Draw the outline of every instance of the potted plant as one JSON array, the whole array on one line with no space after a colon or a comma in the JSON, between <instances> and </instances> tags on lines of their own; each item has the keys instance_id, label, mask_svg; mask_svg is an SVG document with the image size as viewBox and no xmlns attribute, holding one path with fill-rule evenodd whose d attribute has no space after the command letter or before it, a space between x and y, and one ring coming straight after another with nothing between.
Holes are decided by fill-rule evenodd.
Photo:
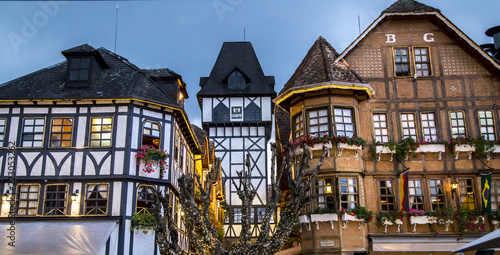
<instances>
[{"instance_id":1,"label":"potted plant","mask_svg":"<svg viewBox=\"0 0 500 255\"><path fill-rule=\"evenodd\" d=\"M377 225L380 226L384 226L384 233L388 232L387 231L387 225L396 225L398 228L398 234L400 231L400 226L402 225L403 221L403 215L404 215L403 211L390 211L386 212L381 212L377 217Z\"/></svg>"},{"instance_id":2,"label":"potted plant","mask_svg":"<svg viewBox=\"0 0 500 255\"><path fill-rule=\"evenodd\" d=\"M412 209L411 208L409 212L410 216L410 223L413 224L413 232L416 232L416 225L419 224L426 224L430 223L427 214L427 212L423 210Z\"/></svg>"},{"instance_id":3,"label":"potted plant","mask_svg":"<svg viewBox=\"0 0 500 255\"><path fill-rule=\"evenodd\" d=\"M163 178L164 173L165 173L168 166L167 160L169 156L166 150L164 151L155 147L151 145L145 145L140 148L137 152L135 156L137 164L143 167L142 171L149 174L155 172L155 170L160 171L160 178Z\"/></svg>"},{"instance_id":4,"label":"potted plant","mask_svg":"<svg viewBox=\"0 0 500 255\"><path fill-rule=\"evenodd\" d=\"M418 149L419 145L419 144L416 140L411 137L407 137L400 142L402 143L397 144L396 149L396 156L397 160L401 162L407 160L409 153L414 152ZM412 154L413 157L418 157L418 154Z\"/></svg>"},{"instance_id":5,"label":"potted plant","mask_svg":"<svg viewBox=\"0 0 500 255\"><path fill-rule=\"evenodd\" d=\"M144 234L148 233L148 230L155 230L156 228L156 220L155 216L149 213L136 213L132 216L131 221L131 225L130 229L131 231L142 229Z\"/></svg>"},{"instance_id":6,"label":"potted plant","mask_svg":"<svg viewBox=\"0 0 500 255\"><path fill-rule=\"evenodd\" d=\"M494 153L495 149L495 144L497 144L497 141L490 141L485 139L484 136L481 136L481 137L475 140L475 151L476 155L485 155L488 161L491 159L491 153Z\"/></svg>"},{"instance_id":7,"label":"potted plant","mask_svg":"<svg viewBox=\"0 0 500 255\"><path fill-rule=\"evenodd\" d=\"M460 209L459 210L456 214L455 220L457 221L457 226L458 224L459 231L462 235L466 232L472 232L475 230L479 230L481 233L484 229L484 218L481 210L473 211L471 211Z\"/></svg>"},{"instance_id":8,"label":"potted plant","mask_svg":"<svg viewBox=\"0 0 500 255\"><path fill-rule=\"evenodd\" d=\"M451 208L449 208L445 206L440 206L442 207L437 207L432 211L428 212L428 217L429 223L433 225L437 223L438 224L445 224L445 231L447 232L449 228L449 224L453 223L453 219L455 218L455 211Z\"/></svg>"},{"instance_id":9,"label":"potted plant","mask_svg":"<svg viewBox=\"0 0 500 255\"><path fill-rule=\"evenodd\" d=\"M333 221L338 221L338 214L339 214L338 210L334 209L327 209L319 207L318 208L309 214L311 221L312 222L316 222L316 226L317 230L319 230L319 226L318 222L330 222L331 224L331 229L334 229L334 226Z\"/></svg>"},{"instance_id":10,"label":"potted plant","mask_svg":"<svg viewBox=\"0 0 500 255\"><path fill-rule=\"evenodd\" d=\"M362 229L362 223L366 223L370 222L373 218L372 213L372 211L369 211L364 207L360 205L356 205L355 208L349 209L344 209L344 208L339 212L341 216L341 220L343 221L343 228L346 229L347 227L347 222L350 221L358 221L359 225L358 229Z\"/></svg>"},{"instance_id":11,"label":"potted plant","mask_svg":"<svg viewBox=\"0 0 500 255\"><path fill-rule=\"evenodd\" d=\"M469 157L468 156L468 160L472 158L472 152L474 152L475 151L476 141L474 138L466 137L457 137L449 140L449 144L450 148L454 151L455 155L455 158L457 161L459 152L467 152Z\"/></svg>"},{"instance_id":12,"label":"potted plant","mask_svg":"<svg viewBox=\"0 0 500 255\"><path fill-rule=\"evenodd\" d=\"M396 148L397 144L392 140L388 141L390 142L384 144L384 143L377 142L373 145L370 147L371 159L370 157L371 160L378 159L376 160L380 162L381 154L390 154L391 156L390 162L394 161L393 160L393 156L396 152Z\"/></svg>"},{"instance_id":13,"label":"potted plant","mask_svg":"<svg viewBox=\"0 0 500 255\"><path fill-rule=\"evenodd\" d=\"M419 149L418 147L415 152L418 153L439 153L438 160L442 160L442 153L444 153L446 149L445 146L448 142L442 139L443 138L439 138L435 140L430 139L424 140L423 139L420 143Z\"/></svg>"}]
</instances>

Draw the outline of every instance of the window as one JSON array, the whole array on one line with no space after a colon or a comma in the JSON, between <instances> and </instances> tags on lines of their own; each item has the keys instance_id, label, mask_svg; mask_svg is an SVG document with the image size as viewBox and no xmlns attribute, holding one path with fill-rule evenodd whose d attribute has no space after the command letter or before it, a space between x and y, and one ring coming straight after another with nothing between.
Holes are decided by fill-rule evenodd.
<instances>
[{"instance_id":1,"label":"window","mask_svg":"<svg viewBox=\"0 0 500 255\"><path fill-rule=\"evenodd\" d=\"M296 115L293 119L294 134L294 138L299 138L303 136L304 134L304 127L303 116L301 112L300 114Z\"/></svg>"},{"instance_id":2,"label":"window","mask_svg":"<svg viewBox=\"0 0 500 255\"><path fill-rule=\"evenodd\" d=\"M436 127L435 114L433 113L421 113L421 122L423 134L423 140L432 141L437 141L437 131Z\"/></svg>"},{"instance_id":3,"label":"window","mask_svg":"<svg viewBox=\"0 0 500 255\"><path fill-rule=\"evenodd\" d=\"M385 113L377 113L373 115L374 121L375 140L376 142L387 143L389 142L388 128L387 123L387 118Z\"/></svg>"},{"instance_id":4,"label":"window","mask_svg":"<svg viewBox=\"0 0 500 255\"><path fill-rule=\"evenodd\" d=\"M358 203L358 191L357 187L356 178L354 177L340 177L339 180L340 193L339 191L340 199L340 207L344 209L353 209Z\"/></svg>"},{"instance_id":5,"label":"window","mask_svg":"<svg viewBox=\"0 0 500 255\"><path fill-rule=\"evenodd\" d=\"M234 208L233 213L234 211L233 215L233 219L234 219L233 223L242 223L242 209L240 208Z\"/></svg>"},{"instance_id":6,"label":"window","mask_svg":"<svg viewBox=\"0 0 500 255\"><path fill-rule=\"evenodd\" d=\"M401 121L402 133L403 139L410 137L411 137L416 140L417 140L416 130L415 119L415 114L413 113L402 113L401 116Z\"/></svg>"},{"instance_id":7,"label":"window","mask_svg":"<svg viewBox=\"0 0 500 255\"><path fill-rule=\"evenodd\" d=\"M489 110L479 110L478 113L480 128L481 135L487 140L491 141L495 141L496 140L495 135L495 128L493 115L493 111Z\"/></svg>"},{"instance_id":8,"label":"window","mask_svg":"<svg viewBox=\"0 0 500 255\"><path fill-rule=\"evenodd\" d=\"M265 213L266 209L264 208L257 208L257 223L263 223L263 221L265 217Z\"/></svg>"},{"instance_id":9,"label":"window","mask_svg":"<svg viewBox=\"0 0 500 255\"><path fill-rule=\"evenodd\" d=\"M455 111L457 112L451 112L449 113L450 117L450 121L452 137L454 138L461 137L467 137L466 127L465 122L464 112L460 111Z\"/></svg>"},{"instance_id":10,"label":"window","mask_svg":"<svg viewBox=\"0 0 500 255\"><path fill-rule=\"evenodd\" d=\"M85 213L87 215L107 215L108 193L108 188L109 184L87 184L86 190Z\"/></svg>"},{"instance_id":11,"label":"window","mask_svg":"<svg viewBox=\"0 0 500 255\"><path fill-rule=\"evenodd\" d=\"M182 170L184 170L184 144L181 140L180 142L180 146L179 157L179 168Z\"/></svg>"},{"instance_id":12,"label":"window","mask_svg":"<svg viewBox=\"0 0 500 255\"><path fill-rule=\"evenodd\" d=\"M228 88L231 89L245 89L245 78L241 72L235 70L229 75L228 80Z\"/></svg>"},{"instance_id":13,"label":"window","mask_svg":"<svg viewBox=\"0 0 500 255\"><path fill-rule=\"evenodd\" d=\"M308 111L309 123L309 135L317 135L321 137L329 134L328 129L328 110L326 109L319 109L317 110L312 110Z\"/></svg>"},{"instance_id":14,"label":"window","mask_svg":"<svg viewBox=\"0 0 500 255\"><path fill-rule=\"evenodd\" d=\"M71 147L72 134L73 128L73 119L71 118L53 118L52 121L50 141L50 147Z\"/></svg>"},{"instance_id":15,"label":"window","mask_svg":"<svg viewBox=\"0 0 500 255\"><path fill-rule=\"evenodd\" d=\"M174 158L175 162L178 162L179 146L179 133L176 129L174 140Z\"/></svg>"},{"instance_id":16,"label":"window","mask_svg":"<svg viewBox=\"0 0 500 255\"><path fill-rule=\"evenodd\" d=\"M431 71L429 53L429 48L427 47L415 47L414 49L413 47L414 53L415 69L417 76L429 76L431 75Z\"/></svg>"},{"instance_id":17,"label":"window","mask_svg":"<svg viewBox=\"0 0 500 255\"><path fill-rule=\"evenodd\" d=\"M44 213L44 215L66 215L66 211L68 198L68 184L50 184L46 186L45 190Z\"/></svg>"},{"instance_id":18,"label":"window","mask_svg":"<svg viewBox=\"0 0 500 255\"><path fill-rule=\"evenodd\" d=\"M338 108L334 108L334 116L333 120L334 124L335 135L347 136L352 137L354 133L354 123L353 118L352 109Z\"/></svg>"},{"instance_id":19,"label":"window","mask_svg":"<svg viewBox=\"0 0 500 255\"><path fill-rule=\"evenodd\" d=\"M420 180L410 180L408 181L409 201L410 209L423 210L424 210L423 194L422 189L422 181Z\"/></svg>"},{"instance_id":20,"label":"window","mask_svg":"<svg viewBox=\"0 0 500 255\"><path fill-rule=\"evenodd\" d=\"M381 211L394 211L395 209L395 199L393 185L393 180L380 180L379 183L380 191Z\"/></svg>"},{"instance_id":21,"label":"window","mask_svg":"<svg viewBox=\"0 0 500 255\"><path fill-rule=\"evenodd\" d=\"M410 76L411 76L410 70L409 49L405 47L406 48L394 48L394 52L395 72L395 76L399 77Z\"/></svg>"},{"instance_id":22,"label":"window","mask_svg":"<svg viewBox=\"0 0 500 255\"><path fill-rule=\"evenodd\" d=\"M25 120L24 118L24 123L22 137L22 147L43 147L43 141L44 131L45 119L41 118L26 118Z\"/></svg>"},{"instance_id":23,"label":"window","mask_svg":"<svg viewBox=\"0 0 500 255\"><path fill-rule=\"evenodd\" d=\"M261 121L261 110L256 104L252 102L244 109L244 121ZM234 116L233 117L234 119Z\"/></svg>"},{"instance_id":24,"label":"window","mask_svg":"<svg viewBox=\"0 0 500 255\"><path fill-rule=\"evenodd\" d=\"M154 195L155 189L153 186L145 185L141 185L138 187L137 194L136 213L144 214L145 213L152 213L151 208L154 203Z\"/></svg>"},{"instance_id":25,"label":"window","mask_svg":"<svg viewBox=\"0 0 500 255\"><path fill-rule=\"evenodd\" d=\"M468 178L466 179L459 179L459 184L460 198L461 208L465 210L474 210L476 209L475 202L474 187L472 178Z\"/></svg>"},{"instance_id":26,"label":"window","mask_svg":"<svg viewBox=\"0 0 500 255\"><path fill-rule=\"evenodd\" d=\"M500 178L492 178L491 181L492 181L491 190L491 209L494 211L496 211L500 210Z\"/></svg>"},{"instance_id":27,"label":"window","mask_svg":"<svg viewBox=\"0 0 500 255\"><path fill-rule=\"evenodd\" d=\"M148 145L156 147L154 148L159 148L160 142L160 125L156 122L149 121L145 121L144 124L143 128L142 145Z\"/></svg>"},{"instance_id":28,"label":"window","mask_svg":"<svg viewBox=\"0 0 500 255\"><path fill-rule=\"evenodd\" d=\"M0 119L0 147L3 147L4 145L5 128L6 126L6 119Z\"/></svg>"},{"instance_id":29,"label":"window","mask_svg":"<svg viewBox=\"0 0 500 255\"><path fill-rule=\"evenodd\" d=\"M17 187L17 215L22 216L34 216L38 214L39 193L40 185L36 184L19 184Z\"/></svg>"},{"instance_id":30,"label":"window","mask_svg":"<svg viewBox=\"0 0 500 255\"><path fill-rule=\"evenodd\" d=\"M70 81L85 81L89 80L90 72L90 58L86 57L87 58L72 58L70 62L70 71L69 78L70 76Z\"/></svg>"},{"instance_id":31,"label":"window","mask_svg":"<svg viewBox=\"0 0 500 255\"><path fill-rule=\"evenodd\" d=\"M228 122L230 121L229 108L226 106L221 101L213 110L213 122Z\"/></svg>"},{"instance_id":32,"label":"window","mask_svg":"<svg viewBox=\"0 0 500 255\"><path fill-rule=\"evenodd\" d=\"M112 117L96 117L91 119L90 145L92 147L110 147L111 145L112 122Z\"/></svg>"},{"instance_id":33,"label":"window","mask_svg":"<svg viewBox=\"0 0 500 255\"><path fill-rule=\"evenodd\" d=\"M316 206L319 207L327 209L335 209L335 205L333 189L333 182L332 178L316 178L315 181Z\"/></svg>"},{"instance_id":34,"label":"window","mask_svg":"<svg viewBox=\"0 0 500 255\"><path fill-rule=\"evenodd\" d=\"M442 207L445 206L445 195L443 185L443 180L441 179L430 179L429 182L431 206L432 211L438 207Z\"/></svg>"}]
</instances>

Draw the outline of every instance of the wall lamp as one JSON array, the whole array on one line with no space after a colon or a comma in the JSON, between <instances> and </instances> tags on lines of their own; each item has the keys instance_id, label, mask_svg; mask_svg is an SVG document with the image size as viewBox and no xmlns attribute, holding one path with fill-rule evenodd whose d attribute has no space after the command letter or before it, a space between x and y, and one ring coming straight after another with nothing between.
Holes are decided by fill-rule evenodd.
<instances>
[{"instance_id":1,"label":"wall lamp","mask_svg":"<svg viewBox=\"0 0 500 255\"><path fill-rule=\"evenodd\" d=\"M10 192L8 189L5 193L5 194L2 195L2 200L6 202L10 201L11 200L10 196Z\"/></svg>"},{"instance_id":2,"label":"wall lamp","mask_svg":"<svg viewBox=\"0 0 500 255\"><path fill-rule=\"evenodd\" d=\"M71 196L73 202L77 202L78 201L79 191L77 188L76 190Z\"/></svg>"},{"instance_id":3,"label":"wall lamp","mask_svg":"<svg viewBox=\"0 0 500 255\"><path fill-rule=\"evenodd\" d=\"M453 200L455 197L455 193L457 192L458 186L458 182L456 181L451 181L451 190Z\"/></svg>"}]
</instances>

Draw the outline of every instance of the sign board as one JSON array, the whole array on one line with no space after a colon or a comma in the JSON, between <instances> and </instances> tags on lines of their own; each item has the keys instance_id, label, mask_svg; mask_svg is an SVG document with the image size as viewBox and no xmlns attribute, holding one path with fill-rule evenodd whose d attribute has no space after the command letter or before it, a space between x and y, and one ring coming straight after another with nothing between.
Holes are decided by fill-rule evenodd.
<instances>
[{"instance_id":1,"label":"sign board","mask_svg":"<svg viewBox=\"0 0 500 255\"><path fill-rule=\"evenodd\" d=\"M232 116L230 117L233 119L241 119L242 117L242 107L240 106L238 107L231 107L231 112Z\"/></svg>"},{"instance_id":2,"label":"sign board","mask_svg":"<svg viewBox=\"0 0 500 255\"><path fill-rule=\"evenodd\" d=\"M334 247L334 240L321 240L320 242L320 246L323 247Z\"/></svg>"}]
</instances>

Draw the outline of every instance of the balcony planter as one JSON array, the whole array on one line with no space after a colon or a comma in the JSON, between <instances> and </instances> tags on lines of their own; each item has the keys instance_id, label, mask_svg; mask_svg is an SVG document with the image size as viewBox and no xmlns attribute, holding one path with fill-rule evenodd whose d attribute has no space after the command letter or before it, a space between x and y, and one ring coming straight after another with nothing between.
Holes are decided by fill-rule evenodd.
<instances>
[{"instance_id":1,"label":"balcony planter","mask_svg":"<svg viewBox=\"0 0 500 255\"><path fill-rule=\"evenodd\" d=\"M442 160L442 153L444 153L446 149L444 144L420 144L419 148L418 148L414 151L417 153L439 153L438 160Z\"/></svg>"},{"instance_id":2,"label":"balcony planter","mask_svg":"<svg viewBox=\"0 0 500 255\"><path fill-rule=\"evenodd\" d=\"M380 161L381 154L390 154L391 156L391 157L390 161L392 162L393 161L393 157L396 152L394 151L396 150L390 150L388 147L380 145L377 145L376 148L377 161Z\"/></svg>"},{"instance_id":3,"label":"balcony planter","mask_svg":"<svg viewBox=\"0 0 500 255\"><path fill-rule=\"evenodd\" d=\"M134 228L134 232L136 235L142 232L144 234L146 234L151 233L149 234L154 235L155 231L155 227L147 226L137 226L135 227Z\"/></svg>"},{"instance_id":4,"label":"balcony planter","mask_svg":"<svg viewBox=\"0 0 500 255\"><path fill-rule=\"evenodd\" d=\"M139 172L139 176L144 177L155 178L159 178L161 172L160 167L160 165L156 163L152 163L151 165L146 166L144 162L141 162L139 165L139 169L141 169Z\"/></svg>"},{"instance_id":5,"label":"balcony planter","mask_svg":"<svg viewBox=\"0 0 500 255\"><path fill-rule=\"evenodd\" d=\"M492 220L492 224L494 227L496 231L499 227L500 222L495 220Z\"/></svg>"},{"instance_id":6,"label":"balcony planter","mask_svg":"<svg viewBox=\"0 0 500 255\"><path fill-rule=\"evenodd\" d=\"M332 144L329 142L325 143L321 143L315 144L311 146L306 145L304 146L307 146L308 150L312 151L321 150L323 149L323 146L325 146L329 149L333 148L332 147ZM300 146L296 148L295 149L293 152L295 155L302 154L303 152L303 147ZM328 149L327 156L330 157L330 152ZM312 160L313 156L311 152L310 155L310 156Z\"/></svg>"},{"instance_id":7,"label":"balcony planter","mask_svg":"<svg viewBox=\"0 0 500 255\"><path fill-rule=\"evenodd\" d=\"M308 216L306 215L303 215L299 216L299 223L303 223L308 225L307 230L309 231L311 230L310 225L310 220ZM298 230L300 230L301 233L302 231L302 227Z\"/></svg>"},{"instance_id":8,"label":"balcony planter","mask_svg":"<svg viewBox=\"0 0 500 255\"><path fill-rule=\"evenodd\" d=\"M453 220L446 220L446 221L442 219L438 221L437 221L435 217L428 217L429 223L432 224L445 224L445 231L448 232L449 230L449 225L453 223Z\"/></svg>"},{"instance_id":9,"label":"balcony planter","mask_svg":"<svg viewBox=\"0 0 500 255\"><path fill-rule=\"evenodd\" d=\"M390 225L394 225L394 223L390 221L386 218L384 218L386 217L382 218L382 220L384 227L384 233L387 233L387 226ZM397 232L400 233L400 227L402 224L403 223L402 220L398 219L396 219L395 222L397 226Z\"/></svg>"},{"instance_id":10,"label":"balcony planter","mask_svg":"<svg viewBox=\"0 0 500 255\"><path fill-rule=\"evenodd\" d=\"M419 224L427 224L432 223L429 220L428 216L410 216L410 223L413 224L413 232L416 232L416 225Z\"/></svg>"},{"instance_id":11,"label":"balcony planter","mask_svg":"<svg viewBox=\"0 0 500 255\"><path fill-rule=\"evenodd\" d=\"M472 157L472 152L476 151L475 150L475 146L466 144L458 145L457 143L454 147L455 156L455 160L458 160L458 156L459 152L467 152L468 154L468 159L470 160Z\"/></svg>"},{"instance_id":12,"label":"balcony planter","mask_svg":"<svg viewBox=\"0 0 500 255\"><path fill-rule=\"evenodd\" d=\"M362 229L362 225L364 222L364 220L363 219L359 219L355 216L345 213L343 215L342 213L341 219L343 223L343 229L346 229L348 221L355 221L359 222L359 224L358 229Z\"/></svg>"},{"instance_id":13,"label":"balcony planter","mask_svg":"<svg viewBox=\"0 0 500 255\"><path fill-rule=\"evenodd\" d=\"M346 143L337 143L337 147L339 150L338 158L339 157L341 157L344 149L351 150L355 150L355 154L354 158L358 158L359 157L359 153L362 149L362 146L352 145L350 145Z\"/></svg>"},{"instance_id":14,"label":"balcony planter","mask_svg":"<svg viewBox=\"0 0 500 255\"><path fill-rule=\"evenodd\" d=\"M491 158L491 154L494 153L498 153L496 154L500 153L500 145L493 145L493 147L492 151L486 154L486 155L488 162Z\"/></svg>"},{"instance_id":15,"label":"balcony planter","mask_svg":"<svg viewBox=\"0 0 500 255\"><path fill-rule=\"evenodd\" d=\"M318 222L330 222L331 224L331 228L333 231L334 227L334 221L338 221L338 214L330 214L324 213L326 214L312 214L310 215L311 219L311 221L316 223L316 227L318 231L319 230L319 226Z\"/></svg>"}]
</instances>

